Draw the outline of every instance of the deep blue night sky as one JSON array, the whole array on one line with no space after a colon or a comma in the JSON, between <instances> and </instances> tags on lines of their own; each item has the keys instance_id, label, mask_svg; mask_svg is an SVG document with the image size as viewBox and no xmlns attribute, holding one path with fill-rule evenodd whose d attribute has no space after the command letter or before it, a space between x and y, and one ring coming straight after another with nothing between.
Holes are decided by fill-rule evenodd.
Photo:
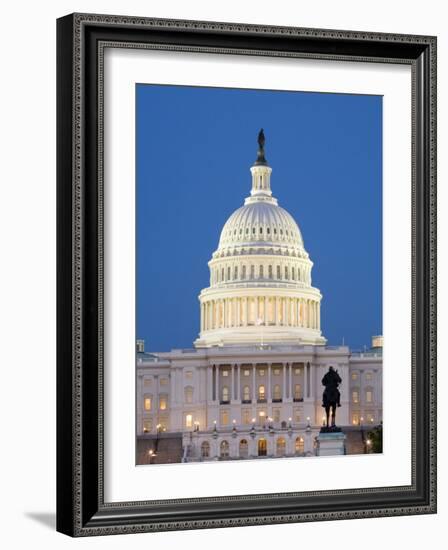
<instances>
[{"instance_id":1,"label":"deep blue night sky","mask_svg":"<svg viewBox=\"0 0 448 550\"><path fill-rule=\"evenodd\" d=\"M382 334L382 98L377 96L205 88L138 84L136 89L137 145L137 336L145 339L147 351L167 351L173 348L191 347L199 332L199 291L209 284L208 260L217 247L221 229L230 214L242 205L251 188L250 167L256 159L258 130L263 127L266 135L266 158L273 169L271 184L274 195L296 220L302 232L306 248L314 264L312 275L313 283L323 294L321 313L322 332L332 346L344 342L356 349L370 345L370 335Z\"/></svg>"}]
</instances>

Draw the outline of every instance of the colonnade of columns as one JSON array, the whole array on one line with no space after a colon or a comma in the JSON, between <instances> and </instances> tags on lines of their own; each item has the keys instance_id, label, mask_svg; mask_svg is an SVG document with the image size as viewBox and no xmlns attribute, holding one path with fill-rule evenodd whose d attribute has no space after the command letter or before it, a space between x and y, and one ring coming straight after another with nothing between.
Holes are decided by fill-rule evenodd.
<instances>
[{"instance_id":1,"label":"colonnade of columns","mask_svg":"<svg viewBox=\"0 0 448 550\"><path fill-rule=\"evenodd\" d=\"M222 391L224 384L228 390L228 401L241 401L248 400L255 404L259 399L258 389L260 385L265 386L266 403L271 403L274 398L274 385L279 385L281 390L278 398L285 400L292 400L297 397L308 398L315 393L310 363L294 363L286 362L279 364L252 364L212 365L209 369L207 396L208 401L222 401ZM223 378L220 374L221 370L226 370L228 374L228 382L223 383ZM300 383L301 387L300 397L295 395L294 386ZM273 368L282 370L280 377L277 375L274 382L273 377ZM267 375L257 378L257 370L267 370ZM301 376L293 374L294 368L301 368ZM244 395L244 386L250 387L249 397ZM251 372L249 377L242 376L242 370Z\"/></svg>"},{"instance_id":2,"label":"colonnade of columns","mask_svg":"<svg viewBox=\"0 0 448 550\"><path fill-rule=\"evenodd\" d=\"M320 330L320 304L317 300L301 298L260 296L262 297L238 297L209 300L201 303L201 332L223 328L242 327L254 325L300 327Z\"/></svg>"}]
</instances>

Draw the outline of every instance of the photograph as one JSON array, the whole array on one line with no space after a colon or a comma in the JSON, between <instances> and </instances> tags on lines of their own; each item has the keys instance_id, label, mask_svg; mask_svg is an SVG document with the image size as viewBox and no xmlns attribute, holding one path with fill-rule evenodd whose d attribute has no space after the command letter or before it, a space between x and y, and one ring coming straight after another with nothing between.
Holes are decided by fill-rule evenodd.
<instances>
[{"instance_id":1,"label":"photograph","mask_svg":"<svg viewBox=\"0 0 448 550\"><path fill-rule=\"evenodd\" d=\"M383 453L383 337L382 248L383 98L377 95L171 85L141 82L135 85L136 308L135 443L136 465L290 458L300 461L312 457Z\"/></svg>"}]
</instances>

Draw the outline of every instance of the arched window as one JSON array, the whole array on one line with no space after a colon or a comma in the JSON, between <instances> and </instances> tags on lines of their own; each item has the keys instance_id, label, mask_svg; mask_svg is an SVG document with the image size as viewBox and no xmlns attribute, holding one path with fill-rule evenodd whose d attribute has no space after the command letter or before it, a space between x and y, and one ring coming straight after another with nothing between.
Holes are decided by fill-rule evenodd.
<instances>
[{"instance_id":1,"label":"arched window","mask_svg":"<svg viewBox=\"0 0 448 550\"><path fill-rule=\"evenodd\" d=\"M264 277L264 270L263 265L260 265L259 270L259 278L263 279L262 278Z\"/></svg>"},{"instance_id":2,"label":"arched window","mask_svg":"<svg viewBox=\"0 0 448 550\"><path fill-rule=\"evenodd\" d=\"M272 279L273 277L273 272L272 265L269 265L268 268L268 275L269 279Z\"/></svg>"},{"instance_id":3,"label":"arched window","mask_svg":"<svg viewBox=\"0 0 448 550\"><path fill-rule=\"evenodd\" d=\"M250 401L250 389L248 385L247 385L243 387L243 401Z\"/></svg>"},{"instance_id":4,"label":"arched window","mask_svg":"<svg viewBox=\"0 0 448 550\"><path fill-rule=\"evenodd\" d=\"M189 404L193 402L193 387L191 386L187 386L184 390L184 397L185 403L187 403Z\"/></svg>"},{"instance_id":5,"label":"arched window","mask_svg":"<svg viewBox=\"0 0 448 550\"><path fill-rule=\"evenodd\" d=\"M246 267L244 264L242 267L242 279L246 279Z\"/></svg>"},{"instance_id":6,"label":"arched window","mask_svg":"<svg viewBox=\"0 0 448 550\"><path fill-rule=\"evenodd\" d=\"M285 279L287 280L289 278L288 275L288 268L286 265L284 269L285 273Z\"/></svg>"},{"instance_id":7,"label":"arched window","mask_svg":"<svg viewBox=\"0 0 448 550\"><path fill-rule=\"evenodd\" d=\"M276 452L277 456L284 456L286 452L286 441L284 437L280 437L277 439L276 446Z\"/></svg>"},{"instance_id":8,"label":"arched window","mask_svg":"<svg viewBox=\"0 0 448 550\"><path fill-rule=\"evenodd\" d=\"M292 272L292 280L295 280L295 269L293 266L291 270Z\"/></svg>"},{"instance_id":9,"label":"arched window","mask_svg":"<svg viewBox=\"0 0 448 550\"><path fill-rule=\"evenodd\" d=\"M221 273L221 282L225 281L224 280L224 268L222 268Z\"/></svg>"},{"instance_id":10,"label":"arched window","mask_svg":"<svg viewBox=\"0 0 448 550\"><path fill-rule=\"evenodd\" d=\"M221 458L228 458L229 456L229 443L225 440L221 442L220 447L220 454Z\"/></svg>"},{"instance_id":11,"label":"arched window","mask_svg":"<svg viewBox=\"0 0 448 550\"><path fill-rule=\"evenodd\" d=\"M201 445L201 457L204 458L209 458L210 454L210 444L207 442L209 441L204 441Z\"/></svg>"},{"instance_id":12,"label":"arched window","mask_svg":"<svg viewBox=\"0 0 448 550\"><path fill-rule=\"evenodd\" d=\"M228 386L224 386L222 389L222 401L227 402L229 401L229 390Z\"/></svg>"},{"instance_id":13,"label":"arched window","mask_svg":"<svg viewBox=\"0 0 448 550\"><path fill-rule=\"evenodd\" d=\"M264 438L260 438L258 442L258 456L266 456L267 454L267 440Z\"/></svg>"},{"instance_id":14,"label":"arched window","mask_svg":"<svg viewBox=\"0 0 448 550\"><path fill-rule=\"evenodd\" d=\"M258 390L258 399L260 400L264 400L266 399L265 386L263 385L259 385Z\"/></svg>"},{"instance_id":15,"label":"arched window","mask_svg":"<svg viewBox=\"0 0 448 550\"><path fill-rule=\"evenodd\" d=\"M246 439L242 439L239 444L239 457L242 458L247 458L248 456L248 443Z\"/></svg>"},{"instance_id":16,"label":"arched window","mask_svg":"<svg viewBox=\"0 0 448 550\"><path fill-rule=\"evenodd\" d=\"M294 399L296 400L300 400L302 397L302 392L301 385L299 384L295 384L294 387Z\"/></svg>"},{"instance_id":17,"label":"arched window","mask_svg":"<svg viewBox=\"0 0 448 550\"><path fill-rule=\"evenodd\" d=\"M237 280L238 278L238 266L235 266L234 269L234 280Z\"/></svg>"},{"instance_id":18,"label":"arched window","mask_svg":"<svg viewBox=\"0 0 448 550\"><path fill-rule=\"evenodd\" d=\"M304 441L303 437L297 437L295 441L295 451L296 455L299 455L304 453Z\"/></svg>"},{"instance_id":19,"label":"arched window","mask_svg":"<svg viewBox=\"0 0 448 550\"><path fill-rule=\"evenodd\" d=\"M227 280L230 280L231 278L231 270L230 265L227 269Z\"/></svg>"},{"instance_id":20,"label":"arched window","mask_svg":"<svg viewBox=\"0 0 448 550\"><path fill-rule=\"evenodd\" d=\"M275 400L279 400L282 398L281 389L279 384L275 384L274 386L273 397Z\"/></svg>"},{"instance_id":21,"label":"arched window","mask_svg":"<svg viewBox=\"0 0 448 550\"><path fill-rule=\"evenodd\" d=\"M253 265L251 265L250 270L250 278L253 279L255 278L255 266Z\"/></svg>"},{"instance_id":22,"label":"arched window","mask_svg":"<svg viewBox=\"0 0 448 550\"><path fill-rule=\"evenodd\" d=\"M279 265L277 265L277 279L281 279L281 270Z\"/></svg>"}]
</instances>

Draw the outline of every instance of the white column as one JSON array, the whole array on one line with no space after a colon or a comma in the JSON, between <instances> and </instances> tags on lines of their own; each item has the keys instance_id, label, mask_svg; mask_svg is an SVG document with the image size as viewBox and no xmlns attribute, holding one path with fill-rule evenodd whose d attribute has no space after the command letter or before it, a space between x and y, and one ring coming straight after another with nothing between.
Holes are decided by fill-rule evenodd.
<instances>
[{"instance_id":1,"label":"white column","mask_svg":"<svg viewBox=\"0 0 448 550\"><path fill-rule=\"evenodd\" d=\"M241 400L241 390L240 386L241 380L240 370L241 366L239 363L237 366L237 400Z\"/></svg>"},{"instance_id":2,"label":"white column","mask_svg":"<svg viewBox=\"0 0 448 550\"><path fill-rule=\"evenodd\" d=\"M231 365L231 386L230 399L233 400L235 399L235 392L234 373L234 365Z\"/></svg>"},{"instance_id":3,"label":"white column","mask_svg":"<svg viewBox=\"0 0 448 550\"><path fill-rule=\"evenodd\" d=\"M219 395L219 366L217 365L215 365L215 397L216 401L218 401L220 400Z\"/></svg>"},{"instance_id":4,"label":"white column","mask_svg":"<svg viewBox=\"0 0 448 550\"><path fill-rule=\"evenodd\" d=\"M271 402L272 398L271 385L271 364L269 364L268 367L268 375L267 394L268 402Z\"/></svg>"},{"instance_id":5,"label":"white column","mask_svg":"<svg viewBox=\"0 0 448 550\"><path fill-rule=\"evenodd\" d=\"M240 324L240 298L236 298L236 326L239 326Z\"/></svg>"},{"instance_id":6,"label":"white column","mask_svg":"<svg viewBox=\"0 0 448 550\"><path fill-rule=\"evenodd\" d=\"M288 387L289 385L288 396L290 398L292 398L292 372L293 364L291 363L289 363L289 378Z\"/></svg>"},{"instance_id":7,"label":"white column","mask_svg":"<svg viewBox=\"0 0 448 550\"><path fill-rule=\"evenodd\" d=\"M274 313L274 323L277 327L278 325L278 298L276 297L275 296L273 305Z\"/></svg>"},{"instance_id":8,"label":"white column","mask_svg":"<svg viewBox=\"0 0 448 550\"><path fill-rule=\"evenodd\" d=\"M286 308L286 299L284 298L282 298L282 308L283 326L285 326L287 325Z\"/></svg>"},{"instance_id":9,"label":"white column","mask_svg":"<svg viewBox=\"0 0 448 550\"><path fill-rule=\"evenodd\" d=\"M247 326L248 324L248 297L244 298L244 326Z\"/></svg>"},{"instance_id":10,"label":"white column","mask_svg":"<svg viewBox=\"0 0 448 550\"><path fill-rule=\"evenodd\" d=\"M268 323L268 299L265 295L264 300L264 323L267 327Z\"/></svg>"},{"instance_id":11,"label":"white column","mask_svg":"<svg viewBox=\"0 0 448 550\"><path fill-rule=\"evenodd\" d=\"M206 401L209 402L213 401L213 366L208 365L207 368L207 396Z\"/></svg>"},{"instance_id":12,"label":"white column","mask_svg":"<svg viewBox=\"0 0 448 550\"><path fill-rule=\"evenodd\" d=\"M318 303L317 310L318 325L317 327L320 331L321 326L320 325L321 320L320 319L320 303Z\"/></svg>"},{"instance_id":13,"label":"white column","mask_svg":"<svg viewBox=\"0 0 448 550\"><path fill-rule=\"evenodd\" d=\"M252 403L256 403L256 365L254 364L252 364L252 386L253 384L252 393Z\"/></svg>"},{"instance_id":14,"label":"white column","mask_svg":"<svg viewBox=\"0 0 448 550\"><path fill-rule=\"evenodd\" d=\"M283 363L282 376L283 386L282 397L283 403L285 400L287 395L286 392L286 368L287 364Z\"/></svg>"}]
</instances>

